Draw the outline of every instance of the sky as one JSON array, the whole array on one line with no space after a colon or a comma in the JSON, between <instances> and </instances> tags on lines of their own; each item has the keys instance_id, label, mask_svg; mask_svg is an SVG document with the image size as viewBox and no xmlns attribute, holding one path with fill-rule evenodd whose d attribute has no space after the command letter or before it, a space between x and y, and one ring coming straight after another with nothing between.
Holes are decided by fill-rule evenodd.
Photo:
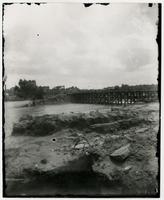
<instances>
[{"instance_id":1,"label":"sky","mask_svg":"<svg viewBox=\"0 0 164 200\"><path fill-rule=\"evenodd\" d=\"M5 42L4 51L4 59L5 73L7 76L6 84L8 89L18 84L19 79L36 80L37 85L43 85L53 87L59 85L65 85L66 87L75 86L88 89L92 88L97 89L116 85L127 84L131 85L142 84L157 84L158 66L158 47L156 41L157 31L158 9L156 4L149 8L147 4L141 3L121 3L123 4L113 3L107 6L95 4L86 8L82 3L50 3L38 5L33 4L31 5L17 3L5 6L3 26Z\"/></svg>"}]
</instances>

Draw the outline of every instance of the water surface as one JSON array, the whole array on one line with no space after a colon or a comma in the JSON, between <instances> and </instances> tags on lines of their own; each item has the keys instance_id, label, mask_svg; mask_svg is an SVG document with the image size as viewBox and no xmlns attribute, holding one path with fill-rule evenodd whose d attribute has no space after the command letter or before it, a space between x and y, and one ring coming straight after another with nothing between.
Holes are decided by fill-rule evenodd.
<instances>
[{"instance_id":1,"label":"water surface","mask_svg":"<svg viewBox=\"0 0 164 200\"><path fill-rule=\"evenodd\" d=\"M38 105L34 107L23 107L30 101L17 101L13 102L5 102L5 143L7 148L11 148L19 143L23 140L27 140L30 138L27 136L11 136L12 131L13 127L13 124L18 122L20 118L26 115L39 116L45 115L48 114L54 114L65 113L76 112L74 113L81 112L87 112L95 110L100 110L109 108L109 106L105 105L84 104L74 104L70 103L66 104L50 105Z\"/></svg>"}]
</instances>

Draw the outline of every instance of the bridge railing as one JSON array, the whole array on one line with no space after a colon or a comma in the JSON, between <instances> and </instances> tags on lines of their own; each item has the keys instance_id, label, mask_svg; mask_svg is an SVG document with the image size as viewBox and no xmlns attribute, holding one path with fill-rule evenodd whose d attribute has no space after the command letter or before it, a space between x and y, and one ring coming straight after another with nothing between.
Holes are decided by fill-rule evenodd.
<instances>
[{"instance_id":1,"label":"bridge railing","mask_svg":"<svg viewBox=\"0 0 164 200\"><path fill-rule=\"evenodd\" d=\"M78 103L100 104L115 104L119 105L124 104L133 104L137 102L149 102L158 101L158 92L156 91L107 91L97 91L93 92L82 92L74 93L70 94L70 96L71 102Z\"/></svg>"}]
</instances>

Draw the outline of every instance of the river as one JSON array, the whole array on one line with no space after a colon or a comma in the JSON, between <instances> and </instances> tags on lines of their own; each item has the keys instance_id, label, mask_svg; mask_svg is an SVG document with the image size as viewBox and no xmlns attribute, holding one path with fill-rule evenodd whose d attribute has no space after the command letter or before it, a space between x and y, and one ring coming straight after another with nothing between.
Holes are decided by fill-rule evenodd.
<instances>
[{"instance_id":1,"label":"river","mask_svg":"<svg viewBox=\"0 0 164 200\"><path fill-rule=\"evenodd\" d=\"M109 108L109 106L105 105L85 104L72 104L72 103L53 105L38 105L34 107L25 107L23 106L30 102L28 101L16 101L12 102L5 102L5 140L6 148L13 148L11 147L17 145L23 140L28 139L28 137L22 136L16 137L11 135L13 127L13 124L19 122L19 119L25 115L40 116L48 114L54 114L75 112L87 112L95 110L100 110Z\"/></svg>"}]
</instances>

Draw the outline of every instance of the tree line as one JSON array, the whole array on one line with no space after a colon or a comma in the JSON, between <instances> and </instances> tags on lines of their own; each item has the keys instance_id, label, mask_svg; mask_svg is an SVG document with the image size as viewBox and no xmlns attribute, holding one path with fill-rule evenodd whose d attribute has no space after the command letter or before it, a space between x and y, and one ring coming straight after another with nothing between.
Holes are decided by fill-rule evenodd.
<instances>
[{"instance_id":1,"label":"tree line","mask_svg":"<svg viewBox=\"0 0 164 200\"><path fill-rule=\"evenodd\" d=\"M49 89L48 85L47 87L41 86L37 86L36 81L34 80L26 80L20 79L18 83L19 84L14 87L14 95L15 95L20 98L25 99L42 99L47 95L54 94L52 95L64 94L68 94L76 92L85 91L92 91L92 89L88 90L83 90L78 88L74 86L67 88L64 87L66 86L57 86L51 89ZM157 90L157 85L153 84L149 85L133 85L133 86L125 84L123 84L120 86L107 87L100 90L110 91L109 90L129 91L136 90L134 91L140 90L144 91L149 90Z\"/></svg>"},{"instance_id":2,"label":"tree line","mask_svg":"<svg viewBox=\"0 0 164 200\"><path fill-rule=\"evenodd\" d=\"M25 80L20 79L18 84L19 85L14 87L14 94L19 97L25 99L43 99L44 95L44 91L42 87L36 85L36 81L34 80L27 80L23 79Z\"/></svg>"}]
</instances>

